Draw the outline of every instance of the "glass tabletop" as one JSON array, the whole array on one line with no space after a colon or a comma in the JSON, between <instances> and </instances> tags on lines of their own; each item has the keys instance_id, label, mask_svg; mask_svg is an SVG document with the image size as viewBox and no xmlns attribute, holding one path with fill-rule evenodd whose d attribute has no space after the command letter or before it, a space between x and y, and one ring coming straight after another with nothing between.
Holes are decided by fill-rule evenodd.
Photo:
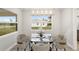
<instances>
[{"instance_id":1,"label":"glass tabletop","mask_svg":"<svg viewBox=\"0 0 79 59\"><path fill-rule=\"evenodd\" d=\"M46 38L42 38L42 40L39 38L31 38L31 41L36 42L49 42L53 41L51 37L51 39Z\"/></svg>"},{"instance_id":2,"label":"glass tabletop","mask_svg":"<svg viewBox=\"0 0 79 59\"><path fill-rule=\"evenodd\" d=\"M42 42L40 41L44 42L48 42L52 41L52 39L51 34L43 34L43 37L40 37L39 34L35 33L33 33L31 37L31 41L36 42Z\"/></svg>"}]
</instances>

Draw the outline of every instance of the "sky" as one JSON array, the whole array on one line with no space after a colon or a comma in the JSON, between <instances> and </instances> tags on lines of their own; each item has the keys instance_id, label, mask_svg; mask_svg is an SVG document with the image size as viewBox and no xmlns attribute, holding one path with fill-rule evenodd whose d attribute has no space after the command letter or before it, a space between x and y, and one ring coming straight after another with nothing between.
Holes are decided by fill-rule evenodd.
<instances>
[{"instance_id":1,"label":"sky","mask_svg":"<svg viewBox=\"0 0 79 59\"><path fill-rule=\"evenodd\" d=\"M16 16L0 16L0 22L16 22Z\"/></svg>"},{"instance_id":2,"label":"sky","mask_svg":"<svg viewBox=\"0 0 79 59\"><path fill-rule=\"evenodd\" d=\"M43 19L43 18L47 20L48 20L48 16L32 16L33 21L34 20L39 19Z\"/></svg>"},{"instance_id":3,"label":"sky","mask_svg":"<svg viewBox=\"0 0 79 59\"><path fill-rule=\"evenodd\" d=\"M16 22L16 16L0 16L0 22ZM43 19L48 20L48 16L32 16L33 21L34 20L38 19L42 19L45 18Z\"/></svg>"}]
</instances>

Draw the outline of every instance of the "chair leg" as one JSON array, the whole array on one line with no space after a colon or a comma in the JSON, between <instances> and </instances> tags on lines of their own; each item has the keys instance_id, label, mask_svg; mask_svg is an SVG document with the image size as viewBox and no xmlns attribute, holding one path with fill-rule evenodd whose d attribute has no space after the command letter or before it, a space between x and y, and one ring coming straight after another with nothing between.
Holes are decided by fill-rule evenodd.
<instances>
[{"instance_id":1,"label":"chair leg","mask_svg":"<svg viewBox=\"0 0 79 59\"><path fill-rule=\"evenodd\" d=\"M65 51L66 51L65 47L64 50Z\"/></svg>"},{"instance_id":2,"label":"chair leg","mask_svg":"<svg viewBox=\"0 0 79 59\"><path fill-rule=\"evenodd\" d=\"M52 48L50 47L49 51L52 51Z\"/></svg>"},{"instance_id":3,"label":"chair leg","mask_svg":"<svg viewBox=\"0 0 79 59\"><path fill-rule=\"evenodd\" d=\"M23 50L26 51L26 48Z\"/></svg>"},{"instance_id":4,"label":"chair leg","mask_svg":"<svg viewBox=\"0 0 79 59\"><path fill-rule=\"evenodd\" d=\"M19 48L17 46L17 51L19 51Z\"/></svg>"},{"instance_id":5,"label":"chair leg","mask_svg":"<svg viewBox=\"0 0 79 59\"><path fill-rule=\"evenodd\" d=\"M58 51L57 47L56 50L57 51Z\"/></svg>"},{"instance_id":6,"label":"chair leg","mask_svg":"<svg viewBox=\"0 0 79 59\"><path fill-rule=\"evenodd\" d=\"M31 46L31 51L33 51L32 47Z\"/></svg>"}]
</instances>

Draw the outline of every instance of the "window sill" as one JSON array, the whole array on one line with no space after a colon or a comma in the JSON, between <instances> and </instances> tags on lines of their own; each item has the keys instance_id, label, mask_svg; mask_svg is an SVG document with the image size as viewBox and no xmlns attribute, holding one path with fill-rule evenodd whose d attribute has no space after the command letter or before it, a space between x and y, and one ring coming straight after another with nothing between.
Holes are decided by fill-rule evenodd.
<instances>
[{"instance_id":1,"label":"window sill","mask_svg":"<svg viewBox=\"0 0 79 59\"><path fill-rule=\"evenodd\" d=\"M6 37L17 33L18 31L10 33L0 36L0 38Z\"/></svg>"}]
</instances>

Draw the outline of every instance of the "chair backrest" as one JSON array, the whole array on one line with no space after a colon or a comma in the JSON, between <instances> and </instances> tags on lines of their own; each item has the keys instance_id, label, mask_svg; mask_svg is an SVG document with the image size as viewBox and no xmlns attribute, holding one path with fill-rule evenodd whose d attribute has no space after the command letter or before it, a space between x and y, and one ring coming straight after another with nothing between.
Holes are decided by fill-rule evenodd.
<instances>
[{"instance_id":1,"label":"chair backrest","mask_svg":"<svg viewBox=\"0 0 79 59\"><path fill-rule=\"evenodd\" d=\"M58 48L65 48L66 46L66 41L64 37L62 36L58 36L56 40L55 41L55 46Z\"/></svg>"},{"instance_id":2,"label":"chair backrest","mask_svg":"<svg viewBox=\"0 0 79 59\"><path fill-rule=\"evenodd\" d=\"M50 47L49 49L50 45L48 44L34 44L33 46L33 50L36 51L49 51Z\"/></svg>"},{"instance_id":3,"label":"chair backrest","mask_svg":"<svg viewBox=\"0 0 79 59\"><path fill-rule=\"evenodd\" d=\"M17 40L18 42L22 42L27 40L27 36L25 34L21 34L17 36Z\"/></svg>"}]
</instances>

